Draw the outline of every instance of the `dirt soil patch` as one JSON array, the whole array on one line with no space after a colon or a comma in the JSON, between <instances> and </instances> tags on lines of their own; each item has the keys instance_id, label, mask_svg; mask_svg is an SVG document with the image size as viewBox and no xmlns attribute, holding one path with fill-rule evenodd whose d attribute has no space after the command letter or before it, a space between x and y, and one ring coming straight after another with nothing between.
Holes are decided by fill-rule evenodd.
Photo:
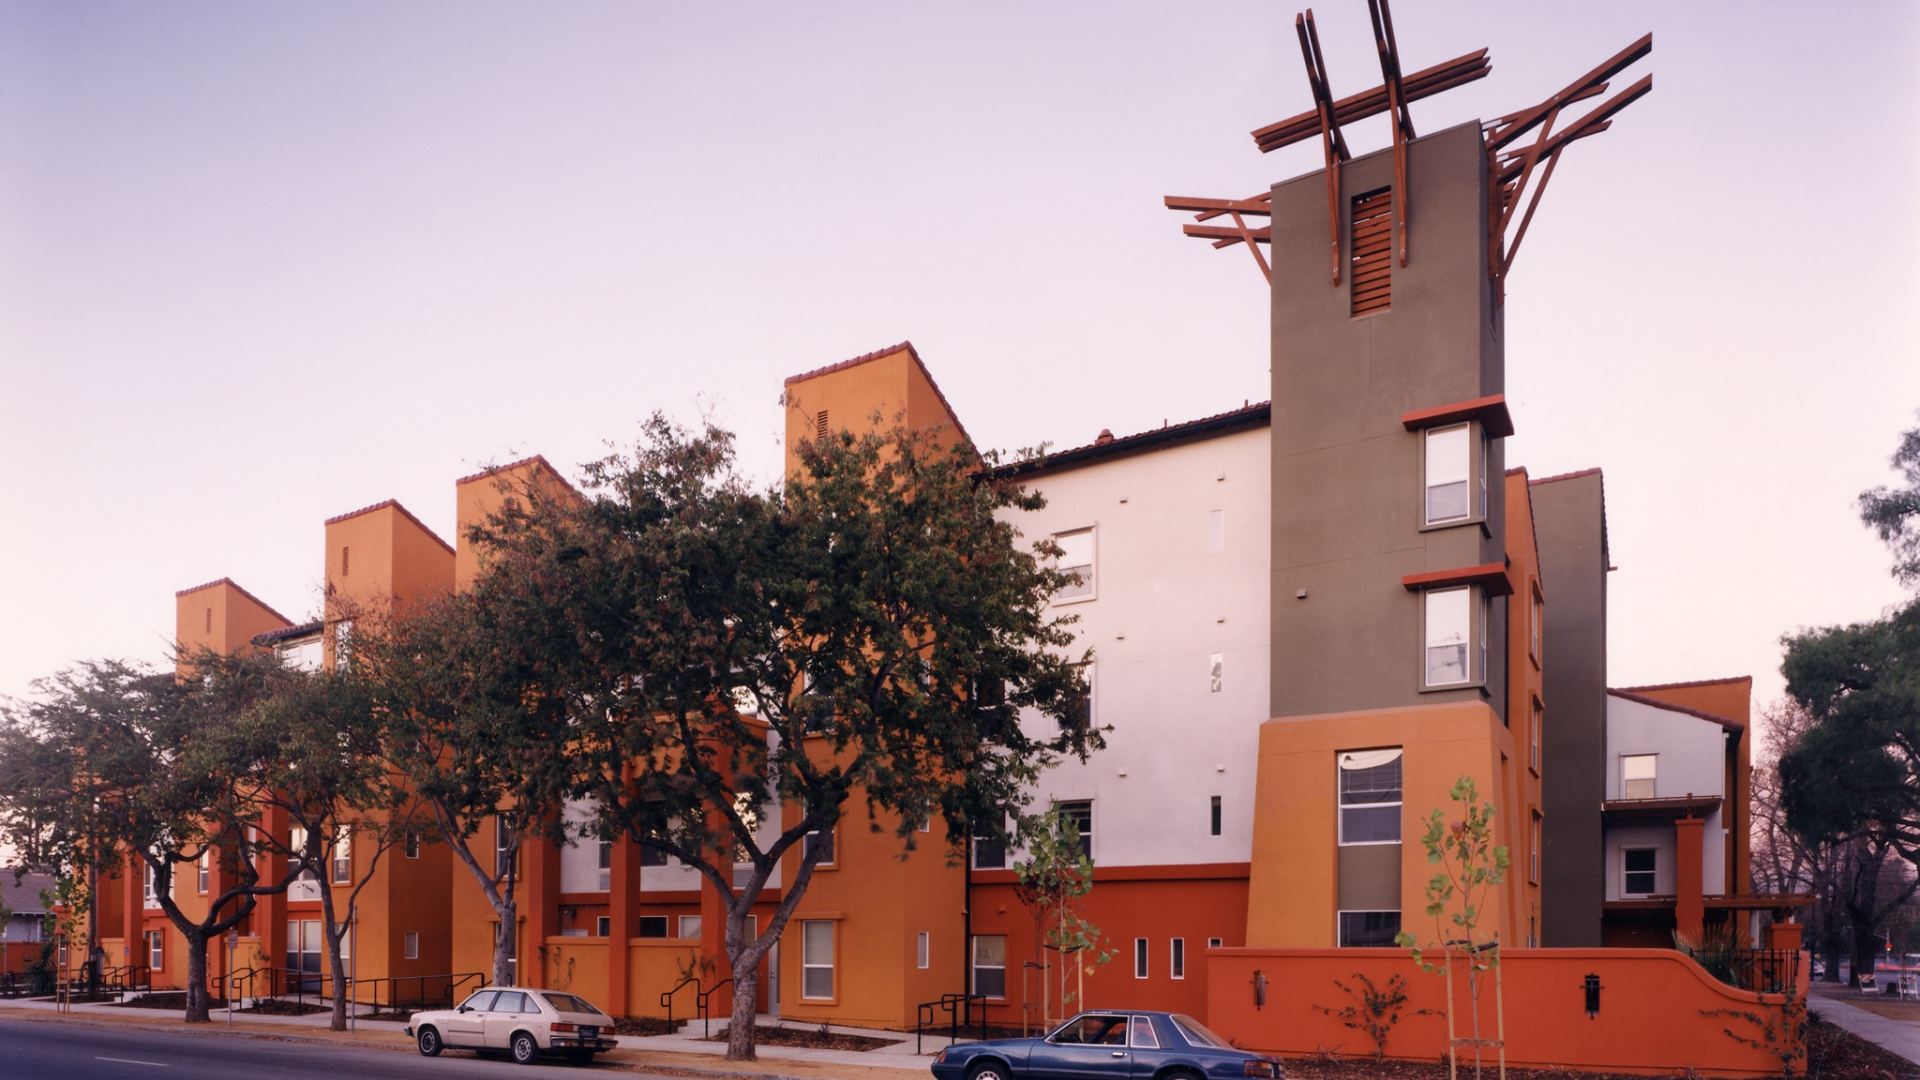
<instances>
[{"instance_id":1,"label":"dirt soil patch","mask_svg":"<svg viewBox=\"0 0 1920 1080\"><path fill-rule=\"evenodd\" d=\"M1920 1077L1920 1066L1833 1025L1815 1020L1810 1024L1807 1039L1808 1056L1804 1073L1797 1069L1795 1076L1805 1076L1807 1080L1913 1080ZM1430 1062L1385 1060L1344 1056L1337 1058L1290 1058L1285 1061L1288 1080L1449 1080L1449 1070L1444 1056ZM1648 1080L1643 1076L1563 1070L1507 1069L1508 1080ZM1498 1077L1497 1061L1490 1057L1483 1061L1482 1076L1487 1080ZM1471 1058L1462 1057L1459 1078L1465 1080L1472 1076Z\"/></svg>"},{"instance_id":2,"label":"dirt soil patch","mask_svg":"<svg viewBox=\"0 0 1920 1080\"><path fill-rule=\"evenodd\" d=\"M357 1018L363 1020L406 1023L411 1021L415 1010L405 1009L382 1012L378 1011L361 1015Z\"/></svg>"},{"instance_id":3,"label":"dirt soil patch","mask_svg":"<svg viewBox=\"0 0 1920 1080\"><path fill-rule=\"evenodd\" d=\"M149 993L128 1000L110 1003L116 1007L161 1010L184 1011L186 1007L186 992L171 992ZM210 1009L226 1009L226 1000L217 998L209 998Z\"/></svg>"},{"instance_id":4,"label":"dirt soil patch","mask_svg":"<svg viewBox=\"0 0 1920 1080\"><path fill-rule=\"evenodd\" d=\"M897 1040L893 1040L823 1031L816 1027L793 1027L756 1025L754 1031L757 1045L764 1045L840 1051L867 1051L897 1044ZM713 1042L726 1042L728 1037L724 1031L702 1040Z\"/></svg>"},{"instance_id":5,"label":"dirt soil patch","mask_svg":"<svg viewBox=\"0 0 1920 1080\"><path fill-rule=\"evenodd\" d=\"M679 1022L670 1025L665 1019L652 1017L634 1018L618 1018L614 1024L614 1034L643 1037L673 1034L679 1026Z\"/></svg>"},{"instance_id":6,"label":"dirt soil patch","mask_svg":"<svg viewBox=\"0 0 1920 1080\"><path fill-rule=\"evenodd\" d=\"M331 1007L303 1002L274 999L261 999L251 1006L236 1010L237 1012L264 1015L295 1016L331 1012Z\"/></svg>"}]
</instances>

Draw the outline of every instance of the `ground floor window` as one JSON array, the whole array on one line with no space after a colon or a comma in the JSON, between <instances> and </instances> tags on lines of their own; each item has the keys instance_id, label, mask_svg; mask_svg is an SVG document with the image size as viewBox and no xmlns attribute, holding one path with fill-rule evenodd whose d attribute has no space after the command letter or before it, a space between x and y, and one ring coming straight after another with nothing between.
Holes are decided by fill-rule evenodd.
<instances>
[{"instance_id":1,"label":"ground floor window","mask_svg":"<svg viewBox=\"0 0 1920 1080\"><path fill-rule=\"evenodd\" d=\"M1149 962L1148 958L1149 940L1145 938L1136 938L1134 942L1134 957L1135 979L1144 979L1149 977Z\"/></svg>"},{"instance_id":2,"label":"ground floor window","mask_svg":"<svg viewBox=\"0 0 1920 1080\"><path fill-rule=\"evenodd\" d=\"M611 919L607 916L600 916L596 918L596 924L595 935L604 938L610 936L611 924Z\"/></svg>"},{"instance_id":3,"label":"ground floor window","mask_svg":"<svg viewBox=\"0 0 1920 1080\"><path fill-rule=\"evenodd\" d=\"M834 923L830 920L809 920L803 922L802 998L826 999L834 997Z\"/></svg>"},{"instance_id":4,"label":"ground floor window","mask_svg":"<svg viewBox=\"0 0 1920 1080\"><path fill-rule=\"evenodd\" d=\"M930 967L930 932L923 931L917 933L916 944L916 960L918 969L926 969Z\"/></svg>"},{"instance_id":5,"label":"ground floor window","mask_svg":"<svg viewBox=\"0 0 1920 1080\"><path fill-rule=\"evenodd\" d=\"M639 920L639 938L656 938L663 939L667 937L668 921L667 916L641 916Z\"/></svg>"},{"instance_id":6,"label":"ground floor window","mask_svg":"<svg viewBox=\"0 0 1920 1080\"><path fill-rule=\"evenodd\" d=\"M1339 947L1393 947L1401 926L1401 916L1399 911L1341 911L1339 915Z\"/></svg>"},{"instance_id":7,"label":"ground floor window","mask_svg":"<svg viewBox=\"0 0 1920 1080\"><path fill-rule=\"evenodd\" d=\"M1183 938L1172 938L1171 942L1170 955L1170 976L1175 979L1183 979L1185 975L1185 951Z\"/></svg>"},{"instance_id":8,"label":"ground floor window","mask_svg":"<svg viewBox=\"0 0 1920 1080\"><path fill-rule=\"evenodd\" d=\"M703 932L702 916L679 916L678 921L678 937L682 939L696 939L701 937Z\"/></svg>"},{"instance_id":9,"label":"ground floor window","mask_svg":"<svg viewBox=\"0 0 1920 1080\"><path fill-rule=\"evenodd\" d=\"M165 969L165 956L164 951L165 931L149 931L146 936L148 941L149 966L152 971L161 971Z\"/></svg>"},{"instance_id":10,"label":"ground floor window","mask_svg":"<svg viewBox=\"0 0 1920 1080\"><path fill-rule=\"evenodd\" d=\"M980 935L973 938L973 993L991 998L1006 998L1006 937L1002 935Z\"/></svg>"},{"instance_id":11,"label":"ground floor window","mask_svg":"<svg viewBox=\"0 0 1920 1080\"><path fill-rule=\"evenodd\" d=\"M405 932L403 936L403 958L411 960L419 958L419 934L415 932Z\"/></svg>"}]
</instances>

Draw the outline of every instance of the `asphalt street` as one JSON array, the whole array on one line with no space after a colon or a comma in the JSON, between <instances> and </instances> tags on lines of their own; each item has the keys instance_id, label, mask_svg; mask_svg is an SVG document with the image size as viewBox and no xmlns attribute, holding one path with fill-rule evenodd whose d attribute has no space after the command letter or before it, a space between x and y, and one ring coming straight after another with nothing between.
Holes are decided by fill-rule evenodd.
<instances>
[{"instance_id":1,"label":"asphalt street","mask_svg":"<svg viewBox=\"0 0 1920 1080\"><path fill-rule=\"evenodd\" d=\"M544 1074L559 1080L569 1073L635 1075L601 1065L577 1066L555 1059L530 1068L504 1060L479 1060L471 1052L449 1051L432 1060L415 1053L256 1038L124 1029L68 1023L0 1020L0 1076L10 1080L221 1080L384 1078L492 1077L498 1080Z\"/></svg>"}]
</instances>

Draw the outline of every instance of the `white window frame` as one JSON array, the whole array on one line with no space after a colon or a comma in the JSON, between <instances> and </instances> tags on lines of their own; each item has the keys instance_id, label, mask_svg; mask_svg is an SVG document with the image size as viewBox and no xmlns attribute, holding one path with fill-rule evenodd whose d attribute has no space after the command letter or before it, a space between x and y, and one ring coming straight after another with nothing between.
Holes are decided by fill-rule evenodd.
<instances>
[{"instance_id":1,"label":"white window frame","mask_svg":"<svg viewBox=\"0 0 1920 1080\"><path fill-rule=\"evenodd\" d=\"M1403 843L1405 835L1404 806L1405 794L1405 759L1404 748L1391 747L1372 750L1354 750L1338 752L1335 756L1336 774L1336 807L1338 846L1372 846ZM1398 761L1401 767L1401 799L1391 802L1382 801L1351 804L1357 808L1376 808L1395 807L1398 836L1390 840L1348 840L1345 831L1346 817L1342 776L1350 770L1343 767L1343 759L1349 755L1386 753L1393 752L1398 757L1382 761L1373 766L1361 766L1361 768L1372 768Z\"/></svg>"},{"instance_id":2,"label":"white window frame","mask_svg":"<svg viewBox=\"0 0 1920 1080\"><path fill-rule=\"evenodd\" d=\"M1175 937L1170 939L1169 968L1171 979L1182 980L1186 977L1185 972L1185 943L1183 937Z\"/></svg>"},{"instance_id":3,"label":"white window frame","mask_svg":"<svg viewBox=\"0 0 1920 1080\"><path fill-rule=\"evenodd\" d=\"M696 940L702 937L703 930L702 915L680 915L677 920L675 928L679 940Z\"/></svg>"},{"instance_id":4,"label":"white window frame","mask_svg":"<svg viewBox=\"0 0 1920 1080\"><path fill-rule=\"evenodd\" d=\"M1658 753L1647 753L1643 754L1620 754L1621 799L1648 799L1657 797L1658 765ZM1649 775L1642 777L1628 776L1628 763L1646 761L1651 763ZM1646 793L1637 795L1630 793L1634 790L1631 785L1643 782L1648 785Z\"/></svg>"},{"instance_id":5,"label":"white window frame","mask_svg":"<svg viewBox=\"0 0 1920 1080\"><path fill-rule=\"evenodd\" d=\"M1207 947L1210 949L1223 947L1223 938L1215 937L1211 937L1207 939Z\"/></svg>"},{"instance_id":6,"label":"white window frame","mask_svg":"<svg viewBox=\"0 0 1920 1080\"><path fill-rule=\"evenodd\" d=\"M1150 974L1149 954L1150 950L1150 939L1143 937L1135 937L1134 942L1134 977L1138 980L1148 979Z\"/></svg>"},{"instance_id":7,"label":"white window frame","mask_svg":"<svg viewBox=\"0 0 1920 1080\"><path fill-rule=\"evenodd\" d=\"M1447 528L1484 520L1486 503L1486 456L1478 422L1468 421L1423 429L1421 436L1421 503L1420 518L1423 528ZM1464 472L1447 471L1436 476L1435 469L1439 465L1434 452L1436 439L1452 437L1457 432L1463 436L1465 453ZM1433 492L1437 487L1463 483L1466 488L1466 504L1464 514L1440 518L1433 517Z\"/></svg>"},{"instance_id":8,"label":"white window frame","mask_svg":"<svg viewBox=\"0 0 1920 1080\"><path fill-rule=\"evenodd\" d=\"M352 857L351 840L352 830L350 826L343 825L339 828L330 861L330 879L332 884L352 884Z\"/></svg>"},{"instance_id":9,"label":"white window frame","mask_svg":"<svg viewBox=\"0 0 1920 1080\"><path fill-rule=\"evenodd\" d=\"M930 933L926 931L919 931L916 936L916 955L917 969L930 969Z\"/></svg>"},{"instance_id":10,"label":"white window frame","mask_svg":"<svg viewBox=\"0 0 1920 1080\"><path fill-rule=\"evenodd\" d=\"M1224 653L1212 653L1209 658L1209 695L1217 695L1223 693L1224 683L1223 673L1224 661Z\"/></svg>"},{"instance_id":11,"label":"white window frame","mask_svg":"<svg viewBox=\"0 0 1920 1080\"><path fill-rule=\"evenodd\" d=\"M1544 706L1537 697L1531 697L1529 712L1529 768L1537 777L1541 771L1541 746Z\"/></svg>"},{"instance_id":12,"label":"white window frame","mask_svg":"<svg viewBox=\"0 0 1920 1080\"><path fill-rule=\"evenodd\" d=\"M405 931L403 935L403 959L412 960L419 960L419 933L415 931Z\"/></svg>"},{"instance_id":13,"label":"white window frame","mask_svg":"<svg viewBox=\"0 0 1920 1080\"><path fill-rule=\"evenodd\" d=\"M1225 527L1225 509L1215 509L1209 512L1209 536L1208 551L1214 553L1224 551Z\"/></svg>"},{"instance_id":14,"label":"white window frame","mask_svg":"<svg viewBox=\"0 0 1920 1080\"><path fill-rule=\"evenodd\" d=\"M421 833L411 832L406 835L403 845L403 856L408 859L419 859L421 855L420 851L422 843Z\"/></svg>"},{"instance_id":15,"label":"white window frame","mask_svg":"<svg viewBox=\"0 0 1920 1080\"><path fill-rule=\"evenodd\" d=\"M1659 895L1658 884L1659 847L1655 846L1643 846L1638 845L1631 847L1624 846L1620 849L1621 883L1621 894L1623 898L1641 898ZM1653 869L1645 871L1629 870L1627 857L1629 853L1642 852L1649 852L1653 857ZM1651 876L1653 887L1645 892L1628 889L1629 874L1647 874Z\"/></svg>"},{"instance_id":16,"label":"white window frame","mask_svg":"<svg viewBox=\"0 0 1920 1080\"><path fill-rule=\"evenodd\" d=\"M202 895L209 893L210 879L211 847L204 850L197 861L197 890Z\"/></svg>"},{"instance_id":17,"label":"white window frame","mask_svg":"<svg viewBox=\"0 0 1920 1080\"><path fill-rule=\"evenodd\" d=\"M151 971L165 971L165 940L166 934L164 930L152 930L147 932L148 956L148 966Z\"/></svg>"},{"instance_id":18,"label":"white window frame","mask_svg":"<svg viewBox=\"0 0 1920 1080\"><path fill-rule=\"evenodd\" d=\"M1482 685L1486 682L1487 603L1482 589L1474 584L1424 590L1421 594L1420 632L1422 644L1420 652L1419 680L1421 691L1452 690ZM1456 681L1432 682L1434 649L1454 647L1464 645L1463 667L1464 677ZM1463 595L1465 599L1465 640L1456 642L1435 639L1461 629L1455 626L1440 626L1436 615L1444 616L1448 622L1452 622L1453 612L1435 612L1436 603L1452 603L1451 598Z\"/></svg>"},{"instance_id":19,"label":"white window frame","mask_svg":"<svg viewBox=\"0 0 1920 1080\"><path fill-rule=\"evenodd\" d=\"M1540 881L1540 871L1543 825L1543 816L1537 809L1529 813L1529 882L1537 885Z\"/></svg>"},{"instance_id":20,"label":"white window frame","mask_svg":"<svg viewBox=\"0 0 1920 1080\"><path fill-rule=\"evenodd\" d=\"M1083 846L1083 851L1089 859L1096 861L1094 842L1096 819L1095 800L1090 799L1069 799L1055 800L1055 808L1083 804L1087 807L1086 826L1080 830L1080 839ZM1076 825L1080 824L1076 817Z\"/></svg>"},{"instance_id":21,"label":"white window frame","mask_svg":"<svg viewBox=\"0 0 1920 1080\"><path fill-rule=\"evenodd\" d=\"M824 829L810 830L803 839L802 857L816 845L815 837L824 835L826 839L827 851L816 865L816 869L835 868L838 864L837 825Z\"/></svg>"},{"instance_id":22,"label":"white window frame","mask_svg":"<svg viewBox=\"0 0 1920 1080\"><path fill-rule=\"evenodd\" d=\"M143 906L149 908L159 907L160 903L156 883L157 874L153 866L143 860Z\"/></svg>"},{"instance_id":23,"label":"white window frame","mask_svg":"<svg viewBox=\"0 0 1920 1080\"><path fill-rule=\"evenodd\" d=\"M1001 974L1000 978L1002 989L1000 995L984 995L990 1000L1006 1000L1006 971L1007 939L1006 935L974 935L970 947L970 965L968 973L969 985L974 993L980 994L979 972L983 970L998 970ZM1001 961L998 965L981 963L980 946L984 940L996 940L1000 942Z\"/></svg>"},{"instance_id":24,"label":"white window frame","mask_svg":"<svg viewBox=\"0 0 1920 1080\"><path fill-rule=\"evenodd\" d=\"M1053 534L1051 540L1066 550L1067 544L1061 544L1062 538L1084 538L1088 549L1085 554L1086 562L1069 562L1075 555L1070 550L1056 561L1057 568L1068 571L1084 566L1085 572L1081 574L1082 582L1077 586L1069 585L1054 594L1052 601L1054 605L1088 602L1098 598L1098 525L1092 525L1081 528L1066 530ZM1072 592L1077 588L1085 591Z\"/></svg>"},{"instance_id":25,"label":"white window frame","mask_svg":"<svg viewBox=\"0 0 1920 1080\"><path fill-rule=\"evenodd\" d=\"M1529 654L1536 668L1541 667L1543 660L1543 641L1544 601L1537 582L1530 582L1528 591L1529 615Z\"/></svg>"},{"instance_id":26,"label":"white window frame","mask_svg":"<svg viewBox=\"0 0 1920 1080\"><path fill-rule=\"evenodd\" d=\"M837 948L836 928L833 920L802 920L801 976L801 999L806 1000L829 1001L836 999L837 981L834 959ZM826 971L827 993L823 994L812 993L809 976L816 971ZM815 951L814 931L816 927L824 928L826 951L826 957L823 963Z\"/></svg>"},{"instance_id":27,"label":"white window frame","mask_svg":"<svg viewBox=\"0 0 1920 1080\"><path fill-rule=\"evenodd\" d=\"M596 891L605 892L611 892L611 866L612 842L607 840L599 840L597 844Z\"/></svg>"},{"instance_id":28,"label":"white window frame","mask_svg":"<svg viewBox=\"0 0 1920 1080\"><path fill-rule=\"evenodd\" d=\"M611 936L611 916L596 916L595 936L603 938L607 938Z\"/></svg>"}]
</instances>

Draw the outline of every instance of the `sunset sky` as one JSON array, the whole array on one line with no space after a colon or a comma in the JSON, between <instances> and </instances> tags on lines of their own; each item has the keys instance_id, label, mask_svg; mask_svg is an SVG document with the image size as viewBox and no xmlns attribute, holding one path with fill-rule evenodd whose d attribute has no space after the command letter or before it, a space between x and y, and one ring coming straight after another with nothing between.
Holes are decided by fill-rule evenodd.
<instances>
[{"instance_id":1,"label":"sunset sky","mask_svg":"<svg viewBox=\"0 0 1920 1080\"><path fill-rule=\"evenodd\" d=\"M896 4L0 3L0 448L16 481L0 515L0 695L85 657L165 658L177 590L227 575L292 617L318 611L323 519L392 497L451 539L455 477L537 451L568 472L630 439L654 409L691 422L706 411L740 435L743 468L771 482L778 472L782 377L911 338L973 436L986 447L1070 446L1217 412L1268 396L1267 294L1246 252L1185 240L1162 195L1245 196L1319 166L1317 142L1262 156L1246 133L1311 105L1287 7L1266 3ZM1852 503L1862 489L1893 480L1886 461L1920 406L1920 5L1398 2L1397 38L1409 69L1489 46L1492 76L1413 106L1422 133L1534 104L1650 29L1655 88L1602 135L1568 149L1516 264L1507 295L1508 460L1539 476L1602 466L1612 541L1611 680L1616 686L1751 673L1762 701L1780 693L1778 637L1799 627L1871 618L1902 595ZM1316 9L1336 96L1378 83L1365 2L1339 0ZM1387 144L1379 118L1348 133L1358 152Z\"/></svg>"}]
</instances>

